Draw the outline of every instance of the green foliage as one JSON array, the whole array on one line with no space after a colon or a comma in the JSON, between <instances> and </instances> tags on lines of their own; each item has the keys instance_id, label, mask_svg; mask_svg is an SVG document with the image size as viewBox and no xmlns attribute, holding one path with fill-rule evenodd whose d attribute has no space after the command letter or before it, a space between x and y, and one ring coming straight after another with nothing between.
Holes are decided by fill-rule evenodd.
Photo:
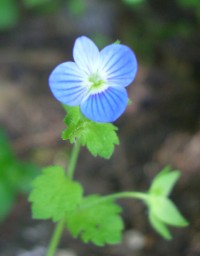
<instances>
[{"instance_id":1,"label":"green foliage","mask_svg":"<svg viewBox=\"0 0 200 256\"><path fill-rule=\"evenodd\" d=\"M15 201L17 194L22 193L26 193L30 190L30 186L31 180L35 177L38 172L38 168L33 164L27 163L21 161L16 158L12 151L8 140L5 133L0 129L0 222L4 219L11 209Z\"/></svg>"},{"instance_id":2,"label":"green foliage","mask_svg":"<svg viewBox=\"0 0 200 256\"><path fill-rule=\"evenodd\" d=\"M17 4L15 0L1 0L0 3L0 30L4 30L12 27L18 22L19 16L19 8L18 10Z\"/></svg>"},{"instance_id":3,"label":"green foliage","mask_svg":"<svg viewBox=\"0 0 200 256\"><path fill-rule=\"evenodd\" d=\"M23 0L24 4L28 7L34 7L40 5L42 5L48 3L48 4L53 0Z\"/></svg>"},{"instance_id":4,"label":"green foliage","mask_svg":"<svg viewBox=\"0 0 200 256\"><path fill-rule=\"evenodd\" d=\"M63 168L56 166L52 166L43 169L42 173L39 177L34 180L33 185L33 190L29 198L29 201L32 202L32 206L33 218L40 219L46 219L50 218L54 221L57 221L63 218L68 213L73 211L77 206L80 202L82 198L82 188L78 183L74 182L69 178L65 174Z\"/></svg>"},{"instance_id":5,"label":"green foliage","mask_svg":"<svg viewBox=\"0 0 200 256\"><path fill-rule=\"evenodd\" d=\"M56 166L52 166L43 169L42 174L33 181L33 190L29 197L29 201L32 202L32 208L33 218L40 219L51 219L54 221L58 221L64 219L66 220L66 225L74 237L79 237L85 242L90 241L97 245L101 246L107 243L113 244L121 241L121 234L123 227L123 223L119 214L121 212L121 208L111 200L102 200L102 197L96 195L85 197L82 196L83 190L80 184L71 180L70 178L65 175L63 168Z\"/></svg>"},{"instance_id":6,"label":"green foliage","mask_svg":"<svg viewBox=\"0 0 200 256\"><path fill-rule=\"evenodd\" d=\"M121 41L117 39L114 43L115 44L120 44L121 42Z\"/></svg>"},{"instance_id":7,"label":"green foliage","mask_svg":"<svg viewBox=\"0 0 200 256\"><path fill-rule=\"evenodd\" d=\"M166 166L162 171L158 173L158 174L154 179L151 185L149 192L150 194L160 196L168 196L173 188L174 184L176 183L180 176L180 171L172 171L170 167L168 166Z\"/></svg>"},{"instance_id":8,"label":"green foliage","mask_svg":"<svg viewBox=\"0 0 200 256\"><path fill-rule=\"evenodd\" d=\"M184 227L188 225L188 221L184 218L175 205L168 197L168 196L180 175L180 171L172 171L170 167L167 166L155 177L149 190L147 199L146 200L149 210L149 219L152 226L158 233L166 239L170 239L172 238L167 226L168 225L179 227Z\"/></svg>"},{"instance_id":9,"label":"green foliage","mask_svg":"<svg viewBox=\"0 0 200 256\"><path fill-rule=\"evenodd\" d=\"M74 107L64 106L67 112L67 115L64 122L68 128L62 132L62 138L65 140L69 139L70 142L73 143L78 140L82 146L86 146L92 155L96 156L98 155L104 158L109 159L112 154L114 150L114 146L120 142L116 133L117 127L110 123L97 123L90 120L83 116L80 111L79 107Z\"/></svg>"},{"instance_id":10,"label":"green foliage","mask_svg":"<svg viewBox=\"0 0 200 256\"><path fill-rule=\"evenodd\" d=\"M193 9L196 14L197 17L199 22L200 22L200 1L198 0L177 0L178 5L185 9L191 8L190 9L192 10Z\"/></svg>"},{"instance_id":11,"label":"green foliage","mask_svg":"<svg viewBox=\"0 0 200 256\"><path fill-rule=\"evenodd\" d=\"M185 219L180 213L174 204L171 200L165 197L161 196L150 196L149 201L149 205L150 203L152 213L158 218L165 223L173 226L182 227L183 227L189 224L188 223Z\"/></svg>"},{"instance_id":12,"label":"green foliage","mask_svg":"<svg viewBox=\"0 0 200 256\"><path fill-rule=\"evenodd\" d=\"M165 239L168 240L172 239L172 237L171 233L170 233L168 228L165 223L161 221L158 217L151 212L149 214L149 219L150 223L155 230Z\"/></svg>"},{"instance_id":13,"label":"green foliage","mask_svg":"<svg viewBox=\"0 0 200 256\"><path fill-rule=\"evenodd\" d=\"M101 197L96 195L92 195L94 196L89 196L84 199L81 203L78 209L72 214L68 216L67 221L67 226L75 238L76 237L80 236L85 243L90 241L99 246L105 245L106 243L113 244L117 243L121 241L121 235L123 228L123 222L119 214L122 209L116 204L110 200L105 202L101 202Z\"/></svg>"},{"instance_id":14,"label":"green foliage","mask_svg":"<svg viewBox=\"0 0 200 256\"><path fill-rule=\"evenodd\" d=\"M145 1L146 0L123 0L124 3L129 4L136 5L141 3Z\"/></svg>"},{"instance_id":15,"label":"green foliage","mask_svg":"<svg viewBox=\"0 0 200 256\"><path fill-rule=\"evenodd\" d=\"M187 7L200 8L200 1L198 0L177 0L178 4L179 4L184 7Z\"/></svg>"},{"instance_id":16,"label":"green foliage","mask_svg":"<svg viewBox=\"0 0 200 256\"><path fill-rule=\"evenodd\" d=\"M175 227L186 227L188 223L168 196L172 189L180 174L178 171L172 171L169 167L165 167L154 179L148 193L126 192L119 193L108 196L91 195L84 197L82 185L72 180L67 176L62 168L58 166L52 166L43 169L42 174L33 181L33 190L29 198L32 203L32 207L33 217L37 219L51 219L54 221L65 221L65 225L74 237L80 237L84 243L91 242L98 246L102 246L106 244L115 244L120 242L122 237L122 231L124 227L120 214L122 210L120 206L115 203L116 198L128 197L142 199L147 205L149 213L149 220L153 228L165 239L171 239L172 237L168 228L168 224Z\"/></svg>"},{"instance_id":17,"label":"green foliage","mask_svg":"<svg viewBox=\"0 0 200 256\"><path fill-rule=\"evenodd\" d=\"M19 21L23 12L23 7L32 11L36 12L40 14L49 13L54 13L60 9L62 5L62 0L56 0L58 1L50 0L21 0L21 4L19 6L18 0L1 0L0 3L0 31L6 30L11 28L15 26Z\"/></svg>"},{"instance_id":18,"label":"green foliage","mask_svg":"<svg viewBox=\"0 0 200 256\"><path fill-rule=\"evenodd\" d=\"M7 216L13 205L15 197L15 193L13 193L11 188L7 186L6 182L2 180L0 182L0 222L3 221L6 216Z\"/></svg>"},{"instance_id":19,"label":"green foliage","mask_svg":"<svg viewBox=\"0 0 200 256\"><path fill-rule=\"evenodd\" d=\"M71 14L72 13L74 15L78 15L83 14L86 8L86 4L84 0L68 0L67 3L67 7Z\"/></svg>"},{"instance_id":20,"label":"green foliage","mask_svg":"<svg viewBox=\"0 0 200 256\"><path fill-rule=\"evenodd\" d=\"M61 6L62 0L56 0L58 1L50 0L23 0L25 6L28 10L36 13L40 15L53 14L60 10Z\"/></svg>"}]
</instances>

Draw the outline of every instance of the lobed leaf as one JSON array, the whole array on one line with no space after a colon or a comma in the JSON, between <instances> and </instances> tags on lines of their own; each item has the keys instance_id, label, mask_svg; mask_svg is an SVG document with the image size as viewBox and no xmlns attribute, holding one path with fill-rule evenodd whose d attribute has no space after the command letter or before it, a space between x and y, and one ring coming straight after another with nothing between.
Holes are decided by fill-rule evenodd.
<instances>
[{"instance_id":1,"label":"lobed leaf","mask_svg":"<svg viewBox=\"0 0 200 256\"><path fill-rule=\"evenodd\" d=\"M109 244L113 244L117 243L121 241L121 235L123 228L123 222L119 214L122 209L116 204L113 201L99 202L100 196L94 195L93 196L89 196L84 199L81 203L78 209L72 214L67 217L67 226L75 238L79 236L86 243L90 241L99 246L102 246L107 243Z\"/></svg>"},{"instance_id":2,"label":"lobed leaf","mask_svg":"<svg viewBox=\"0 0 200 256\"><path fill-rule=\"evenodd\" d=\"M100 123L94 122L88 119L81 114L79 107L74 107L64 106L68 113L64 121L67 127L62 134L62 138L65 140L69 139L70 143L74 143L77 138L82 146L86 146L92 155L96 156L98 155L106 159L110 158L114 150L115 145L119 144L119 140L116 133L117 127L110 123Z\"/></svg>"},{"instance_id":3,"label":"lobed leaf","mask_svg":"<svg viewBox=\"0 0 200 256\"><path fill-rule=\"evenodd\" d=\"M82 199L82 195L83 191L79 183L73 181L65 175L63 168L56 166L52 166L43 169L42 173L39 177L34 180L33 185L33 190L29 197L29 201L32 202L32 206L33 218L40 219L47 219L52 218L55 222L62 218L66 216L66 214L74 210Z\"/></svg>"},{"instance_id":4,"label":"lobed leaf","mask_svg":"<svg viewBox=\"0 0 200 256\"><path fill-rule=\"evenodd\" d=\"M117 129L113 124L109 123L105 124L92 122L93 121L90 121L85 124L85 126L80 137L80 143L84 146L86 146L91 153L92 155L96 156L98 155L104 158L110 158L114 150L114 148L115 144L119 144L119 141L116 132Z\"/></svg>"}]
</instances>

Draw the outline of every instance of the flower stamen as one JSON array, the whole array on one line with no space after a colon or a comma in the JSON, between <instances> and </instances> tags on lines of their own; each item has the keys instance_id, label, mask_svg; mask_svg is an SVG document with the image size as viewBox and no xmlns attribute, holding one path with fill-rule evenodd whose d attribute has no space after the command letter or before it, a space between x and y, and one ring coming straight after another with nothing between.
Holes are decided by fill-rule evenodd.
<instances>
[{"instance_id":1,"label":"flower stamen","mask_svg":"<svg viewBox=\"0 0 200 256\"><path fill-rule=\"evenodd\" d=\"M103 77L101 76L97 73L93 73L93 74L89 76L88 80L89 84L89 88L88 92L91 94L92 94L98 93L104 91L108 86L107 87L107 82L105 78L101 78Z\"/></svg>"},{"instance_id":2,"label":"flower stamen","mask_svg":"<svg viewBox=\"0 0 200 256\"><path fill-rule=\"evenodd\" d=\"M90 79L88 79L91 84L91 88L90 86L91 89L97 88L96 89L101 87L101 86L105 84L105 81L96 73L94 74L93 74L88 78Z\"/></svg>"}]
</instances>

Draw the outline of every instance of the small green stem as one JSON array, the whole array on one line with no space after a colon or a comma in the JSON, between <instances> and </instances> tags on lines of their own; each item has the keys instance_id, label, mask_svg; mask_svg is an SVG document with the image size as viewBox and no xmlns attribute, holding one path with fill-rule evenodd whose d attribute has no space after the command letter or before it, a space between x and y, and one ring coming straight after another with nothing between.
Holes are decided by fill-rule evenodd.
<instances>
[{"instance_id":1,"label":"small green stem","mask_svg":"<svg viewBox=\"0 0 200 256\"><path fill-rule=\"evenodd\" d=\"M64 219L63 219L58 222L56 227L55 229L48 248L47 256L54 256L55 254L56 249L60 240L62 232L64 228ZM74 144L74 145L70 158L69 166L67 172L68 176L72 179L74 174L74 172L77 162L78 156L80 149L80 145L78 141Z\"/></svg>"},{"instance_id":2,"label":"small green stem","mask_svg":"<svg viewBox=\"0 0 200 256\"><path fill-rule=\"evenodd\" d=\"M147 195L146 193L138 192L130 191L126 191L128 192L122 192L116 193L106 196L105 196L101 199L107 200L111 199L111 200L123 198L133 198L140 199L145 201L147 199Z\"/></svg>"},{"instance_id":3,"label":"small green stem","mask_svg":"<svg viewBox=\"0 0 200 256\"><path fill-rule=\"evenodd\" d=\"M55 252L61 237L62 232L64 228L64 226L65 220L63 219L58 222L53 234L53 235L50 242L47 254L47 256L55 256Z\"/></svg>"},{"instance_id":4,"label":"small green stem","mask_svg":"<svg viewBox=\"0 0 200 256\"><path fill-rule=\"evenodd\" d=\"M70 159L69 166L67 172L68 176L72 179L73 179L73 177L75 169L77 162L78 157L80 149L80 145L78 141L76 141L73 148Z\"/></svg>"},{"instance_id":5,"label":"small green stem","mask_svg":"<svg viewBox=\"0 0 200 256\"><path fill-rule=\"evenodd\" d=\"M86 205L86 204L82 207L80 207L84 209L87 208L91 207L97 205L98 205L102 203L106 202L110 200L114 200L122 198L133 198L140 199L144 201L146 201L148 197L148 194L140 192L134 192L128 191L126 192L122 192L116 193L106 196L104 196L98 199L94 202Z\"/></svg>"}]
</instances>

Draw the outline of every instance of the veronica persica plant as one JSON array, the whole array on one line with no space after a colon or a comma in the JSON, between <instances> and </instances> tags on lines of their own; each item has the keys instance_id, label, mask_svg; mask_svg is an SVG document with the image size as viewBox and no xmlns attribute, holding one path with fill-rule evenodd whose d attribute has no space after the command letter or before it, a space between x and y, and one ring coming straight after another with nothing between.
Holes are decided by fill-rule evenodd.
<instances>
[{"instance_id":1,"label":"veronica persica plant","mask_svg":"<svg viewBox=\"0 0 200 256\"><path fill-rule=\"evenodd\" d=\"M137 63L136 58L131 49L124 45L118 44L112 44L99 51L95 44L88 38L84 36L78 38L75 42L73 53L74 62L66 62L57 66L50 75L49 80L49 84L52 92L57 99L62 103L67 114L64 120L66 128L62 133L62 139L70 141L74 146L69 160L69 164L66 170L59 166L44 167L41 174L33 183L33 190L28 200L32 203L33 217L37 219L50 219L57 224L47 251L47 256L54 256L61 237L62 232L66 227L72 236L81 238L84 243L91 242L98 246L102 246L106 244L115 244L121 242L124 225L121 215L122 209L116 201L123 198L134 198L142 200L148 208L150 223L157 232L166 239L170 239L171 235L168 229L168 225L183 227L187 225L188 223L168 197L173 187L179 176L179 172L174 171L167 167L155 178L148 192L126 191L103 196L95 194L91 195L85 195L84 189L80 183L74 180L74 172L76 167L80 146L86 146L90 153L94 156L99 156L106 159L110 158L114 151L115 145L119 145L119 139L117 135L117 127L110 123L116 120L125 110L128 102L128 96L126 90L126 86L130 85L134 79L137 71Z\"/></svg>"},{"instance_id":2,"label":"veronica persica plant","mask_svg":"<svg viewBox=\"0 0 200 256\"><path fill-rule=\"evenodd\" d=\"M80 106L81 111L87 118L96 122L113 122L125 111L128 101L128 97L126 88L135 78L137 70L137 63L135 55L129 47L119 44L112 44L99 51L97 47L89 38L82 36L75 40L73 52L74 62L66 62L59 65L54 69L49 78L49 82L50 88L55 97L61 102L66 105L73 106Z\"/></svg>"}]
</instances>

